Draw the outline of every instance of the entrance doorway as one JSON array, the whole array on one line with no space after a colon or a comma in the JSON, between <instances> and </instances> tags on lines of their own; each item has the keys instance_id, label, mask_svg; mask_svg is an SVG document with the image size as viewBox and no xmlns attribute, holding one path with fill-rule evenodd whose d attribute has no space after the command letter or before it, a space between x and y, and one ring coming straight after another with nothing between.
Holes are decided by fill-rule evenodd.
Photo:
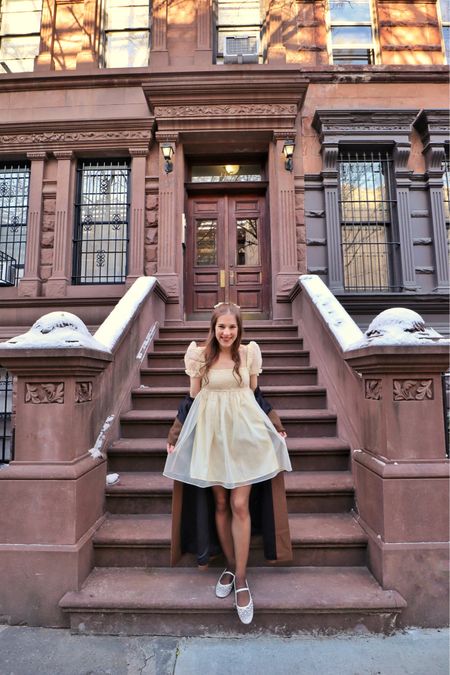
<instances>
[{"instance_id":1,"label":"entrance doorway","mask_svg":"<svg viewBox=\"0 0 450 675\"><path fill-rule=\"evenodd\" d=\"M232 302L240 306L244 315L254 318L268 318L270 310L269 303L269 251L267 225L265 214L265 198L259 194L246 193L213 195L209 193L202 196L196 195L189 198L186 240L185 281L187 318L207 318L214 305L221 301Z\"/></svg>"}]
</instances>

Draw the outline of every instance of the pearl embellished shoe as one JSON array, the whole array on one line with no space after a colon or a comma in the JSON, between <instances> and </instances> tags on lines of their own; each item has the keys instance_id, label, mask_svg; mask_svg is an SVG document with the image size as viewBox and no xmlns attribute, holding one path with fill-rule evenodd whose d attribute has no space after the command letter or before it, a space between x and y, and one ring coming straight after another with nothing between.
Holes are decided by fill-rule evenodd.
<instances>
[{"instance_id":1,"label":"pearl embellished shoe","mask_svg":"<svg viewBox=\"0 0 450 675\"><path fill-rule=\"evenodd\" d=\"M224 598L228 596L231 592L233 588L235 577L235 575L225 568L225 569L220 576L215 589L215 593L218 598ZM227 584L221 584L221 580L226 573L232 577L232 581Z\"/></svg>"},{"instance_id":2,"label":"pearl embellished shoe","mask_svg":"<svg viewBox=\"0 0 450 675\"><path fill-rule=\"evenodd\" d=\"M245 624L250 624L253 618L254 608L252 597L250 591L248 587L248 583L246 580L246 586L237 590L235 586L235 604L240 621ZM249 593L250 599L249 603L245 606L239 606L237 602L237 594L246 591Z\"/></svg>"}]
</instances>

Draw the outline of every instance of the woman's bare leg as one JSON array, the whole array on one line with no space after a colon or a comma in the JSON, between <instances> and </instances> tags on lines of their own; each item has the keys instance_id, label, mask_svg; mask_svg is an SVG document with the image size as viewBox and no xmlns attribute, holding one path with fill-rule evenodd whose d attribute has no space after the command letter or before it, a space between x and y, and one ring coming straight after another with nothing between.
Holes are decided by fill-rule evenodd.
<instances>
[{"instance_id":1,"label":"woman's bare leg","mask_svg":"<svg viewBox=\"0 0 450 675\"><path fill-rule=\"evenodd\" d=\"M232 514L231 529L233 539L236 564L236 569L235 588L238 589L246 586L246 575L251 533L251 523L249 509L249 498L251 489L250 485L236 488L231 491L230 502ZM240 606L246 606L250 600L250 596L246 591L237 595L237 604Z\"/></svg>"},{"instance_id":2,"label":"woman's bare leg","mask_svg":"<svg viewBox=\"0 0 450 675\"><path fill-rule=\"evenodd\" d=\"M231 529L231 513L229 501L229 491L221 486L213 486L212 488L215 501L215 519L218 536L223 552L227 562L227 567L230 571L234 571L235 565L235 558L233 540ZM231 583L232 577L226 574L222 580L223 584Z\"/></svg>"}]
</instances>

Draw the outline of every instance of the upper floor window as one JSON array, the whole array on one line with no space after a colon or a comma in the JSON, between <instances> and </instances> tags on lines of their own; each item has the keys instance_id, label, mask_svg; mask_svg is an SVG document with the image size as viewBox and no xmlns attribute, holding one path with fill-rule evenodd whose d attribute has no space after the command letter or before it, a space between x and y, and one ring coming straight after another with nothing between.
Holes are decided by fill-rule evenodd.
<instances>
[{"instance_id":1,"label":"upper floor window","mask_svg":"<svg viewBox=\"0 0 450 675\"><path fill-rule=\"evenodd\" d=\"M371 2L367 0L329 0L329 12L332 58L334 64L373 64L375 60Z\"/></svg>"},{"instance_id":2,"label":"upper floor window","mask_svg":"<svg viewBox=\"0 0 450 675\"><path fill-rule=\"evenodd\" d=\"M126 275L129 211L129 164L126 160L82 161L78 167L77 200L75 206L75 221L73 283L77 284L112 283L124 283Z\"/></svg>"},{"instance_id":3,"label":"upper floor window","mask_svg":"<svg viewBox=\"0 0 450 675\"><path fill-rule=\"evenodd\" d=\"M216 0L215 5L216 39L216 63L263 63L263 52L261 40L262 30L262 3L258 0L248 0L244 3L240 0Z\"/></svg>"},{"instance_id":4,"label":"upper floor window","mask_svg":"<svg viewBox=\"0 0 450 675\"><path fill-rule=\"evenodd\" d=\"M339 153L339 199L341 230L342 253L344 272L344 287L346 291L390 291L397 290L395 282L395 261L396 245L393 233L393 217L395 202L393 198L392 159L387 153Z\"/></svg>"},{"instance_id":5,"label":"upper floor window","mask_svg":"<svg viewBox=\"0 0 450 675\"><path fill-rule=\"evenodd\" d=\"M42 5L42 0L0 0L0 72L19 72L32 71L34 67L34 59L39 52Z\"/></svg>"},{"instance_id":6,"label":"upper floor window","mask_svg":"<svg viewBox=\"0 0 450 675\"><path fill-rule=\"evenodd\" d=\"M450 3L446 0L440 0L440 7L442 26L442 32L445 52L446 60L447 64L450 64Z\"/></svg>"},{"instance_id":7,"label":"upper floor window","mask_svg":"<svg viewBox=\"0 0 450 675\"><path fill-rule=\"evenodd\" d=\"M30 169L28 163L10 163L0 164L0 285L14 285L23 274L25 260L27 233L27 227Z\"/></svg>"},{"instance_id":8,"label":"upper floor window","mask_svg":"<svg viewBox=\"0 0 450 675\"><path fill-rule=\"evenodd\" d=\"M151 12L149 0L105 0L103 59L105 67L110 68L143 67L147 66L149 61L151 18Z\"/></svg>"}]
</instances>

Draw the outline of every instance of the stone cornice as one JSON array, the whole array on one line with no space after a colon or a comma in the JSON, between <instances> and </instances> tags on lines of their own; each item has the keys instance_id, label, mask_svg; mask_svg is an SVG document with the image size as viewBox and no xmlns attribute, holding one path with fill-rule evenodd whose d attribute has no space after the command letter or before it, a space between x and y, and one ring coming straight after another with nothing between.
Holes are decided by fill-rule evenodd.
<instances>
[{"instance_id":1,"label":"stone cornice","mask_svg":"<svg viewBox=\"0 0 450 675\"><path fill-rule=\"evenodd\" d=\"M120 149L126 152L131 145L147 146L151 143L154 119L137 119L102 120L78 120L75 132L73 121L14 124L0 124L0 152L7 154L16 152L26 153L40 151L48 152L97 150Z\"/></svg>"},{"instance_id":2,"label":"stone cornice","mask_svg":"<svg viewBox=\"0 0 450 675\"><path fill-rule=\"evenodd\" d=\"M333 144L343 140L347 142L365 140L386 141L390 142L400 140L404 142L409 139L412 124L417 114L417 110L403 110L399 109L385 110L316 110L312 124L313 128L319 133L321 142Z\"/></svg>"}]
</instances>

